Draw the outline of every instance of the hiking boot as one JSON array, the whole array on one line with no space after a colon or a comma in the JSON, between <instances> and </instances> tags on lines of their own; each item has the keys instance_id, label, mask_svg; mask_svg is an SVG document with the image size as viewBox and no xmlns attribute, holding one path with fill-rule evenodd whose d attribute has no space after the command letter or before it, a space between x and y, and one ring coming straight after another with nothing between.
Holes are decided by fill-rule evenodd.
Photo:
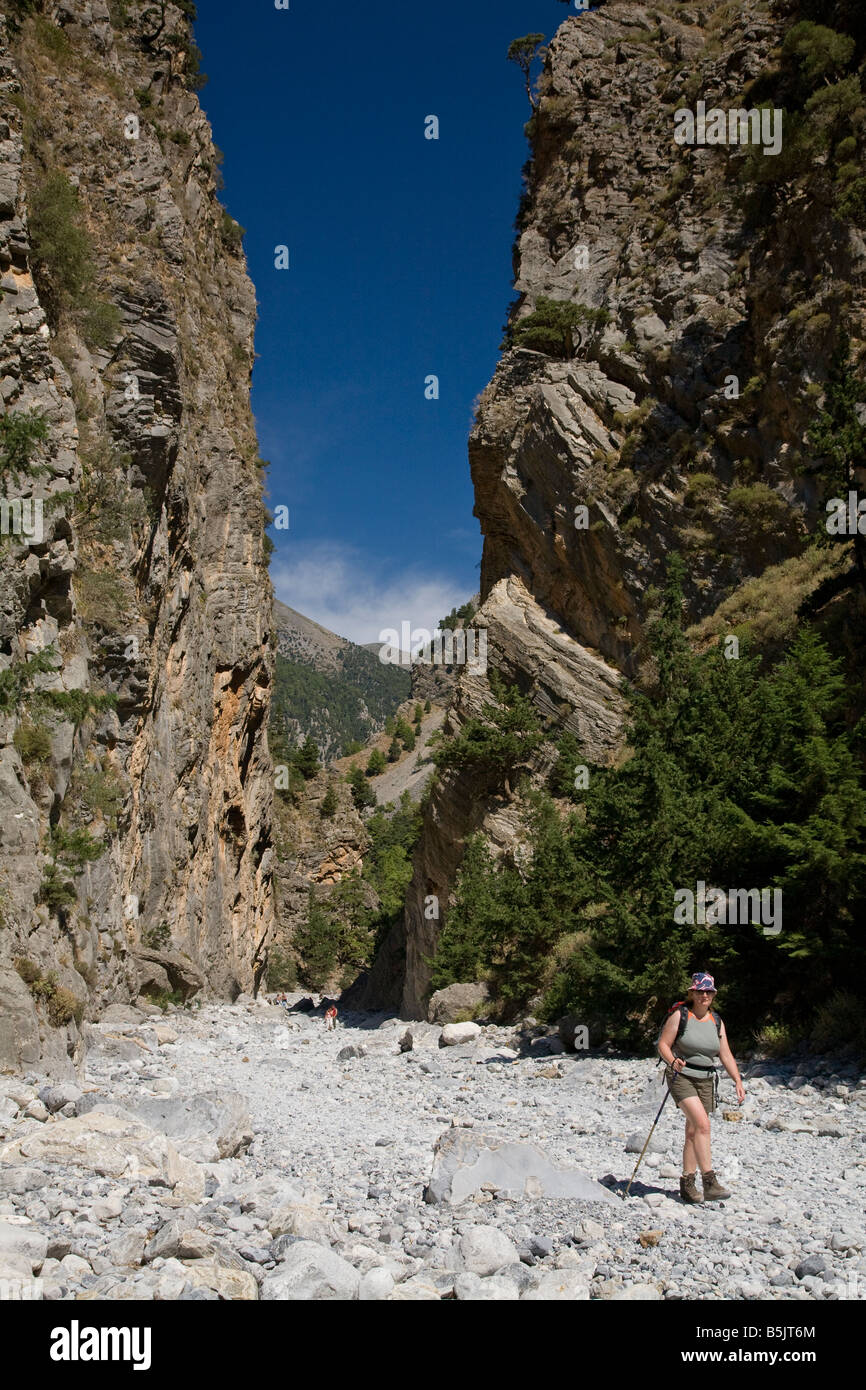
<instances>
[{"instance_id":1,"label":"hiking boot","mask_svg":"<svg viewBox=\"0 0 866 1390\"><path fill-rule=\"evenodd\" d=\"M723 1200L730 1197L731 1193L720 1184L717 1179L714 1171L712 1170L702 1174L703 1192L703 1199L708 1201L715 1200Z\"/></svg>"},{"instance_id":2,"label":"hiking boot","mask_svg":"<svg viewBox=\"0 0 866 1390\"><path fill-rule=\"evenodd\" d=\"M687 1203L701 1204L705 1199L703 1195L698 1192L696 1184L697 1172L692 1173L681 1176L680 1181L680 1195L682 1200Z\"/></svg>"}]
</instances>

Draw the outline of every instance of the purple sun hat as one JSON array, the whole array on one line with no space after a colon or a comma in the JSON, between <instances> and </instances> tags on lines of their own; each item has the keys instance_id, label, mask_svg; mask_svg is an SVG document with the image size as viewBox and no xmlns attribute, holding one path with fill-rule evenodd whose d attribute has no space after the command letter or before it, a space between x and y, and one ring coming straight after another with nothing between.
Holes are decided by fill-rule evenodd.
<instances>
[{"instance_id":1,"label":"purple sun hat","mask_svg":"<svg viewBox=\"0 0 866 1390\"><path fill-rule=\"evenodd\" d=\"M696 972L691 978L691 988L697 991L706 990L710 990L714 993L717 992L713 977L705 972Z\"/></svg>"}]
</instances>

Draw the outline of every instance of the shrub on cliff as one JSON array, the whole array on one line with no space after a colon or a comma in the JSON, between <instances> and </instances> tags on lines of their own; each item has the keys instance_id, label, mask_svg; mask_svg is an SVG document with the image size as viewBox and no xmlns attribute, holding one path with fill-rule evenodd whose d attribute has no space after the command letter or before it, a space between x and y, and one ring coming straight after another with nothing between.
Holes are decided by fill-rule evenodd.
<instances>
[{"instance_id":1,"label":"shrub on cliff","mask_svg":"<svg viewBox=\"0 0 866 1390\"><path fill-rule=\"evenodd\" d=\"M498 703L483 706L481 717L469 718L456 735L450 738L441 735L441 730L431 740L433 761L439 769L458 768L471 768L491 782L508 782L515 771L525 763L544 738L531 700L521 694L517 687L506 688L494 671L490 677L491 690Z\"/></svg>"},{"instance_id":2,"label":"shrub on cliff","mask_svg":"<svg viewBox=\"0 0 866 1390\"><path fill-rule=\"evenodd\" d=\"M594 328L604 325L611 317L605 309L594 309L567 301L558 301L540 296L535 310L511 326L502 347L525 347L558 358L565 359L572 358L581 341L580 327Z\"/></svg>"}]
</instances>

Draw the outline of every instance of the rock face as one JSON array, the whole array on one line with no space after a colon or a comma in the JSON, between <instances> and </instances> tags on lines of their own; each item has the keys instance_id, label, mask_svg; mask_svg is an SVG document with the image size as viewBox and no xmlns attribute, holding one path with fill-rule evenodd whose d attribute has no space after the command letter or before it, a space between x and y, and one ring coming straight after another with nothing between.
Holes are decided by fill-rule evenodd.
<instances>
[{"instance_id":1,"label":"rock face","mask_svg":"<svg viewBox=\"0 0 866 1390\"><path fill-rule=\"evenodd\" d=\"M191 60L188 20L171 5L160 37L137 2L109 9L99 0L67 0L54 18L24 18L13 34L0 23L0 383L7 414L0 443L3 498L21 506L22 526L0 540L0 930L0 1067L34 1063L61 1074L79 1059L78 1023L84 1008L167 988L232 996L258 987L272 925L271 773L266 731L272 674L270 585L264 552L260 465L248 397L255 309L237 229L215 198L216 157L211 133L186 73ZM12 968L21 957L30 964L28 985L44 981L39 1008ZM42 529L23 523L41 500Z\"/></svg>"},{"instance_id":2,"label":"rock face","mask_svg":"<svg viewBox=\"0 0 866 1390\"><path fill-rule=\"evenodd\" d=\"M698 645L738 628L784 640L802 604L824 625L862 621L850 546L807 550L807 536L822 522L820 491L804 463L810 450L806 440L840 332L863 341L866 243L859 229L834 217L828 197L798 194L796 216L782 205L761 216L744 184L744 152L677 145L673 137L675 109L702 99L725 108L742 107L742 89L773 68L793 7L749 1L720 13L682 5L649 12L644 5L614 0L599 9L566 19L549 45L536 111L527 130L532 148L518 223L511 331L547 297L602 312L569 356L531 350L512 338L478 406L469 452L478 516L484 536L480 605L472 625L488 630L488 665L529 695L553 740L570 730L591 764L615 760L621 736L623 676L651 688L655 676L645 641L671 551L685 558L687 615ZM430 799L403 922L384 944L368 982L364 1005L397 1007L405 1018L426 1017L431 956L446 919L467 837L481 829L496 855L519 851L525 817L508 787L492 795L463 768L442 776ZM452 735L491 698L486 677L461 668L445 728ZM527 760L536 787L551 766L551 741ZM440 903L438 917L424 912L430 894Z\"/></svg>"}]
</instances>

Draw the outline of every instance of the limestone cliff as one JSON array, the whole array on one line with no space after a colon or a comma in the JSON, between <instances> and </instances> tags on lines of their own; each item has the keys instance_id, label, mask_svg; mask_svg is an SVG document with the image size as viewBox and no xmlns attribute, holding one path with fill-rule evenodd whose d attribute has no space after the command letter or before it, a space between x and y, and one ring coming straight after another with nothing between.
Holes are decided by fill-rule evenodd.
<instances>
[{"instance_id":1,"label":"limestone cliff","mask_svg":"<svg viewBox=\"0 0 866 1390\"><path fill-rule=\"evenodd\" d=\"M15 5L0 32L0 302L3 498L43 501L43 531L6 525L0 566L0 1065L64 1068L78 1052L78 1025L86 1011L142 991L205 989L221 996L257 987L272 926L271 772L266 733L272 673L270 585L263 542L262 478L249 402L255 307L236 225L216 200L217 154L194 88L188 5L103 4L101 0L65 0L36 16Z\"/></svg>"},{"instance_id":2,"label":"limestone cliff","mask_svg":"<svg viewBox=\"0 0 866 1390\"><path fill-rule=\"evenodd\" d=\"M797 126L789 125L783 164L741 149L679 145L673 140L675 112L700 100L727 109L768 101L786 80L779 47L798 12L795 3L710 6L611 2L595 12L567 18L549 46L535 111L527 129L532 148L515 245L515 300L503 357L480 403L468 450L484 542L479 624L488 628L491 665L530 694L553 736L571 728L590 762L614 757L620 735L622 678L654 682L644 643L671 550L686 559L688 615L697 639L748 628L769 642L785 639L804 604L853 651L864 624L851 544L806 551L807 538L820 525L822 500L807 439L841 335L850 336L855 357L863 347L866 265L857 164L818 157ZM467 835L480 826L501 852L512 852L521 839L522 807L506 792L490 803L466 773L451 773L437 785L429 805L404 922L385 945L371 978L366 998L399 1005L407 1018L424 1015L430 955L446 912ZM521 346L519 326L545 299L583 306L580 337L562 353ZM854 76L845 92L852 128L828 127L826 145L861 153L862 109ZM448 721L454 731L490 697L482 676L462 675ZM550 742L529 759L530 775L539 783L550 764ZM425 919L424 901L432 893L440 898L440 919Z\"/></svg>"}]
</instances>

